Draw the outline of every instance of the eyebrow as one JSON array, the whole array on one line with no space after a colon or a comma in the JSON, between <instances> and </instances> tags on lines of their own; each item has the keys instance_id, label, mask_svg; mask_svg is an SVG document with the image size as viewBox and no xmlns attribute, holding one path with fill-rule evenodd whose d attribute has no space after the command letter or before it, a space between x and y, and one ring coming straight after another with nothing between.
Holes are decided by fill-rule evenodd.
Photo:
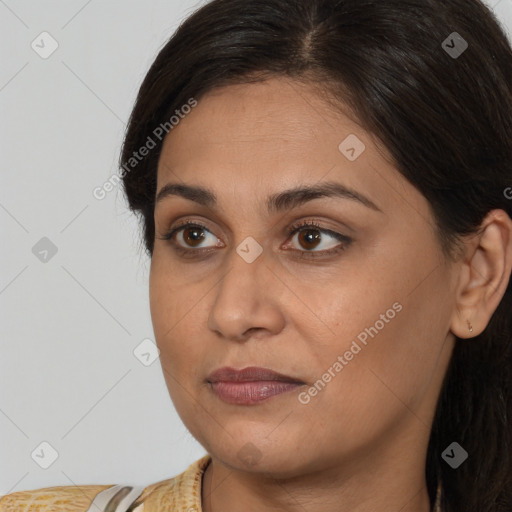
<instances>
[{"instance_id":1,"label":"eyebrow","mask_svg":"<svg viewBox=\"0 0 512 512\"><path fill-rule=\"evenodd\" d=\"M382 213L381 209L369 199L356 191L337 182L326 182L316 185L300 186L293 188L271 195L266 199L268 213L275 213L296 208L309 201L323 197L333 197L352 200L356 201L371 209ZM179 196L210 208L215 209L218 203L216 194L210 189L200 186L196 186L174 183L168 183L161 188L156 197L156 204L165 198L171 196Z\"/></svg>"}]
</instances>

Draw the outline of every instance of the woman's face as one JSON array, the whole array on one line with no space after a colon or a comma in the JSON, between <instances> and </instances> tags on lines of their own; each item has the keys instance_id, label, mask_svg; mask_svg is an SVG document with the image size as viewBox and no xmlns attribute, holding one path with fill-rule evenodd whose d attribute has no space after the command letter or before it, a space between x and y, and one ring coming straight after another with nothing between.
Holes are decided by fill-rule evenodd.
<instances>
[{"instance_id":1,"label":"woman's face","mask_svg":"<svg viewBox=\"0 0 512 512\"><path fill-rule=\"evenodd\" d=\"M434 221L426 199L400 175L364 129L323 102L315 88L276 77L263 83L229 86L206 94L166 137L158 166L157 193L169 183L209 189L217 201L206 205L178 194L165 194L155 206L156 237L150 275L150 302L153 325L165 378L174 405L187 428L209 453L231 468L291 476L336 465L357 466L380 454L382 461L424 455L436 401L454 343L450 325L455 306L456 268L445 260L434 232ZM215 370L225 366L239 369L254 366L270 369L305 383L268 399L250 404L227 403L215 392L207 377ZM268 199L292 188L325 187L350 189L354 194L297 194L268 204ZM181 229L169 240L160 239L184 221L205 226ZM316 223L290 235L289 230L304 221Z\"/></svg>"}]
</instances>

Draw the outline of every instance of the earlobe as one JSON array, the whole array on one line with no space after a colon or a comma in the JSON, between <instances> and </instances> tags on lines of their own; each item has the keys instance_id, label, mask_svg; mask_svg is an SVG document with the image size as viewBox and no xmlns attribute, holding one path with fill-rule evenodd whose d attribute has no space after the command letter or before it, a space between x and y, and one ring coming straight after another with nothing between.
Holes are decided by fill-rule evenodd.
<instances>
[{"instance_id":1,"label":"earlobe","mask_svg":"<svg viewBox=\"0 0 512 512\"><path fill-rule=\"evenodd\" d=\"M512 221L504 210L492 210L486 217L482 223L478 234L469 237L466 246L466 258L460 271L456 300L456 309L451 325L451 331L459 338L472 338L482 333L487 326L492 315L502 299L505 292L510 278L512 265Z\"/></svg>"},{"instance_id":2,"label":"earlobe","mask_svg":"<svg viewBox=\"0 0 512 512\"><path fill-rule=\"evenodd\" d=\"M463 339L467 339L472 338L480 334L485 328L485 326L478 332L474 329L471 321L467 317L464 322L464 317L459 314L452 322L450 331L459 338Z\"/></svg>"}]
</instances>

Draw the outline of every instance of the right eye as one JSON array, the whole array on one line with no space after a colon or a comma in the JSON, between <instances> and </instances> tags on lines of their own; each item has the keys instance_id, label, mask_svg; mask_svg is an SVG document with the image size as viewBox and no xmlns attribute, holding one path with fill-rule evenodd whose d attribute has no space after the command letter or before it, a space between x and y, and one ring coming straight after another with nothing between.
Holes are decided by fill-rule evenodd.
<instances>
[{"instance_id":1,"label":"right eye","mask_svg":"<svg viewBox=\"0 0 512 512\"><path fill-rule=\"evenodd\" d=\"M196 247L204 241L208 237L203 233L207 232L213 240L218 242L213 247L217 246L218 247L223 245L208 229L206 226L198 223L185 222L173 228L160 239L165 240L169 240L174 247L181 252L189 253L196 252L200 252L196 249L189 249L192 247ZM175 240L179 238L184 245L182 245ZM203 250L203 247L198 248Z\"/></svg>"}]
</instances>

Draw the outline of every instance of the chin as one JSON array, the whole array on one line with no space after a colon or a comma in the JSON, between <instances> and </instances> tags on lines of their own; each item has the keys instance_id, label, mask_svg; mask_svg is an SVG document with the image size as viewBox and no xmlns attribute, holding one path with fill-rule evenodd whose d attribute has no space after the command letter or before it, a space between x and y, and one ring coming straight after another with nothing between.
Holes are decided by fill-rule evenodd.
<instances>
[{"instance_id":1,"label":"chin","mask_svg":"<svg viewBox=\"0 0 512 512\"><path fill-rule=\"evenodd\" d=\"M275 478L290 478L301 473L302 460L298 458L297 444L288 439L288 444L283 440L276 438L273 443L266 439L260 443L252 442L249 435L242 438L238 437L230 438L229 446L220 446L214 443L208 451L212 456L233 471L246 471L252 473L270 474Z\"/></svg>"}]
</instances>

